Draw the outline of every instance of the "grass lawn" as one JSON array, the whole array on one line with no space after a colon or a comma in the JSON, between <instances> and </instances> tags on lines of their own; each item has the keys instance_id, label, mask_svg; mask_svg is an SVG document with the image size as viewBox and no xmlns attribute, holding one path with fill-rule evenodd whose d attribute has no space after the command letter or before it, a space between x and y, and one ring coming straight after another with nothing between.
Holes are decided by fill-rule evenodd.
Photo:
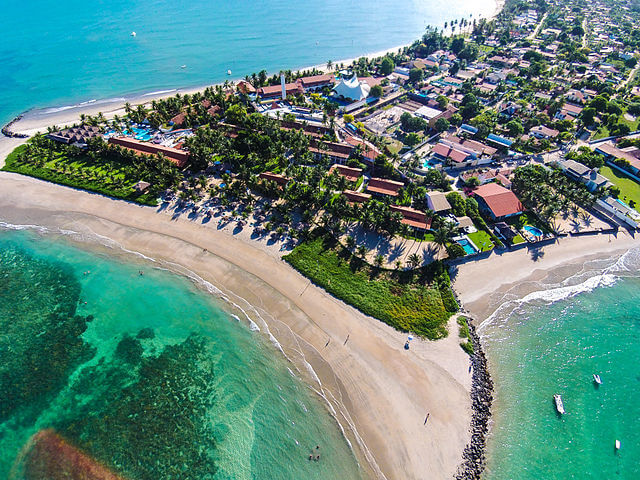
<instances>
[{"instance_id":1,"label":"grass lawn","mask_svg":"<svg viewBox=\"0 0 640 480\"><path fill-rule=\"evenodd\" d=\"M297 246L292 252L282 258L313 282L344 302L353 306L364 313L380 320L401 331L410 332L432 339L444 338L447 334L446 324L452 313L459 309L452 292L448 275L441 263L436 262L424 268L413 271L398 271L377 269L366 264L342 247L331 237L316 229L312 234L311 238Z\"/></svg>"},{"instance_id":2,"label":"grass lawn","mask_svg":"<svg viewBox=\"0 0 640 480\"><path fill-rule=\"evenodd\" d=\"M512 244L515 245L520 244L525 242L525 239L519 234L512 239Z\"/></svg>"},{"instance_id":3,"label":"grass lawn","mask_svg":"<svg viewBox=\"0 0 640 480\"><path fill-rule=\"evenodd\" d=\"M605 125L601 125L596 132L593 137L594 141L596 139L605 138L611 135L608 129ZM637 130L638 125L638 121L637 119L633 121L629 120L624 117L624 112L619 118L619 123L625 124L629 126L630 130L633 131Z\"/></svg>"},{"instance_id":4,"label":"grass lawn","mask_svg":"<svg viewBox=\"0 0 640 480\"><path fill-rule=\"evenodd\" d=\"M521 230L525 225L530 225L538 228L546 233L550 233L551 231L549 227L536 216L531 212L525 212L515 217L512 217L506 220L509 225L514 226L517 230Z\"/></svg>"},{"instance_id":5,"label":"grass lawn","mask_svg":"<svg viewBox=\"0 0 640 480\"><path fill-rule=\"evenodd\" d=\"M472 242L483 252L491 250L495 247L488 233L483 230L478 230L477 232L471 233L467 235Z\"/></svg>"},{"instance_id":6,"label":"grass lawn","mask_svg":"<svg viewBox=\"0 0 640 480\"><path fill-rule=\"evenodd\" d=\"M625 175L621 172L605 165L600 169L600 173L608 179L620 189L619 199L628 204L632 199L636 204L636 211L640 206L640 184L630 177Z\"/></svg>"},{"instance_id":7,"label":"grass lawn","mask_svg":"<svg viewBox=\"0 0 640 480\"><path fill-rule=\"evenodd\" d=\"M390 154L396 154L404 147L403 143L397 140L391 138L385 137L383 141L384 145L384 146L389 153Z\"/></svg>"},{"instance_id":8,"label":"grass lawn","mask_svg":"<svg viewBox=\"0 0 640 480\"><path fill-rule=\"evenodd\" d=\"M3 170L17 173L72 187L100 193L109 196L128 200L143 204L152 205L157 205L156 196L151 194L138 195L132 187L140 180L134 176L134 170L132 166L116 164L108 161L96 161L87 156L69 157L59 152L54 152L39 165L19 161L20 152L26 149L26 145L20 145L7 158Z\"/></svg>"}]
</instances>

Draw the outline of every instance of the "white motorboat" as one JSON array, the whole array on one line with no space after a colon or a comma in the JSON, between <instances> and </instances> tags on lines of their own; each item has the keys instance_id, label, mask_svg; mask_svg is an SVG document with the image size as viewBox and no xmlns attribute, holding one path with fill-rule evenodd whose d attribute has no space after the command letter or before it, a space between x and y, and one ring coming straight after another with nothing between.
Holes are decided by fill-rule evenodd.
<instances>
[{"instance_id":1,"label":"white motorboat","mask_svg":"<svg viewBox=\"0 0 640 480\"><path fill-rule=\"evenodd\" d=\"M136 37L137 35L135 31L132 31L130 35L133 37Z\"/></svg>"},{"instance_id":2,"label":"white motorboat","mask_svg":"<svg viewBox=\"0 0 640 480\"><path fill-rule=\"evenodd\" d=\"M565 411L561 395L557 394L554 394L553 396L555 404L557 411L561 414L565 414Z\"/></svg>"},{"instance_id":3,"label":"white motorboat","mask_svg":"<svg viewBox=\"0 0 640 480\"><path fill-rule=\"evenodd\" d=\"M602 381L599 375L597 374L593 374L593 379L596 384L601 385L602 383Z\"/></svg>"},{"instance_id":4,"label":"white motorboat","mask_svg":"<svg viewBox=\"0 0 640 480\"><path fill-rule=\"evenodd\" d=\"M619 439L618 441L616 438L615 443L615 449L616 451L620 449L621 448L621 444Z\"/></svg>"}]
</instances>

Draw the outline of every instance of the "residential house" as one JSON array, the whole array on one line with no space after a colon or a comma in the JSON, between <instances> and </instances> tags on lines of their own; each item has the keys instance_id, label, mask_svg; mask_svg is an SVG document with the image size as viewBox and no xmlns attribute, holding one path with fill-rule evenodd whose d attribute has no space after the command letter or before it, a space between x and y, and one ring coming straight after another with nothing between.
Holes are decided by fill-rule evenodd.
<instances>
[{"instance_id":1,"label":"residential house","mask_svg":"<svg viewBox=\"0 0 640 480\"><path fill-rule=\"evenodd\" d=\"M499 220L518 215L525 210L522 204L513 192L496 183L489 183L478 187L473 192L473 196L478 200L479 206L491 216L495 220Z\"/></svg>"},{"instance_id":2,"label":"residential house","mask_svg":"<svg viewBox=\"0 0 640 480\"><path fill-rule=\"evenodd\" d=\"M394 205L390 205L390 209L394 212L400 213L403 217L401 223L410 226L414 231L427 232L431 227L431 223L432 219L428 217L425 212L410 207Z\"/></svg>"},{"instance_id":3,"label":"residential house","mask_svg":"<svg viewBox=\"0 0 640 480\"><path fill-rule=\"evenodd\" d=\"M427 200L427 204L429 209L439 214L446 213L451 210L451 206L446 197L445 193L437 191L433 191L426 194Z\"/></svg>"},{"instance_id":4,"label":"residential house","mask_svg":"<svg viewBox=\"0 0 640 480\"><path fill-rule=\"evenodd\" d=\"M537 126L530 128L529 134L539 139L554 139L559 135L559 131L545 126L539 125L541 126Z\"/></svg>"},{"instance_id":5,"label":"residential house","mask_svg":"<svg viewBox=\"0 0 640 480\"><path fill-rule=\"evenodd\" d=\"M571 160L566 160L558 162L558 164L563 171L570 177L586 185L590 192L595 191L600 188L605 188L611 185L607 178L599 174L597 169L591 169L581 163Z\"/></svg>"}]
</instances>

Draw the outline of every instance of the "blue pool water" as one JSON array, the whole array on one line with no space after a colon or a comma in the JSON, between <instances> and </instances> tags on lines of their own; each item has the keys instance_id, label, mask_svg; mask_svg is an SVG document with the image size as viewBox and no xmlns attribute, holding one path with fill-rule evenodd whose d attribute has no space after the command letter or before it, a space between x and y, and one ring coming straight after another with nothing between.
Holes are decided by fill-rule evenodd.
<instances>
[{"instance_id":1,"label":"blue pool water","mask_svg":"<svg viewBox=\"0 0 640 480\"><path fill-rule=\"evenodd\" d=\"M543 231L537 228L530 225L526 225L522 228L528 232L533 235L537 237L541 236L545 233Z\"/></svg>"},{"instance_id":2,"label":"blue pool water","mask_svg":"<svg viewBox=\"0 0 640 480\"><path fill-rule=\"evenodd\" d=\"M466 239L462 239L457 241L458 244L462 246L466 254L468 255L477 253L477 251L471 243Z\"/></svg>"}]
</instances>

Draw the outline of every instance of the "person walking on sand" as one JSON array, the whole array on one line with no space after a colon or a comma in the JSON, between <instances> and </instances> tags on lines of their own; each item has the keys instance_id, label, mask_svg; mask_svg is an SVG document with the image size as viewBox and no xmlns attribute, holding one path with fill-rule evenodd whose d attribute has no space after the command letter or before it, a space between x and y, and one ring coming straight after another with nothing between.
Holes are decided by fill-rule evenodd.
<instances>
[{"instance_id":1,"label":"person walking on sand","mask_svg":"<svg viewBox=\"0 0 640 480\"><path fill-rule=\"evenodd\" d=\"M331 339L329 338L326 343L325 345L325 349L329 344Z\"/></svg>"},{"instance_id":2,"label":"person walking on sand","mask_svg":"<svg viewBox=\"0 0 640 480\"><path fill-rule=\"evenodd\" d=\"M348 334L345 341L343 345L347 345L346 344L349 339L349 334Z\"/></svg>"},{"instance_id":3,"label":"person walking on sand","mask_svg":"<svg viewBox=\"0 0 640 480\"><path fill-rule=\"evenodd\" d=\"M424 421L424 424L422 425L426 425L427 422L429 418L430 414L431 413L427 413L426 417Z\"/></svg>"}]
</instances>

